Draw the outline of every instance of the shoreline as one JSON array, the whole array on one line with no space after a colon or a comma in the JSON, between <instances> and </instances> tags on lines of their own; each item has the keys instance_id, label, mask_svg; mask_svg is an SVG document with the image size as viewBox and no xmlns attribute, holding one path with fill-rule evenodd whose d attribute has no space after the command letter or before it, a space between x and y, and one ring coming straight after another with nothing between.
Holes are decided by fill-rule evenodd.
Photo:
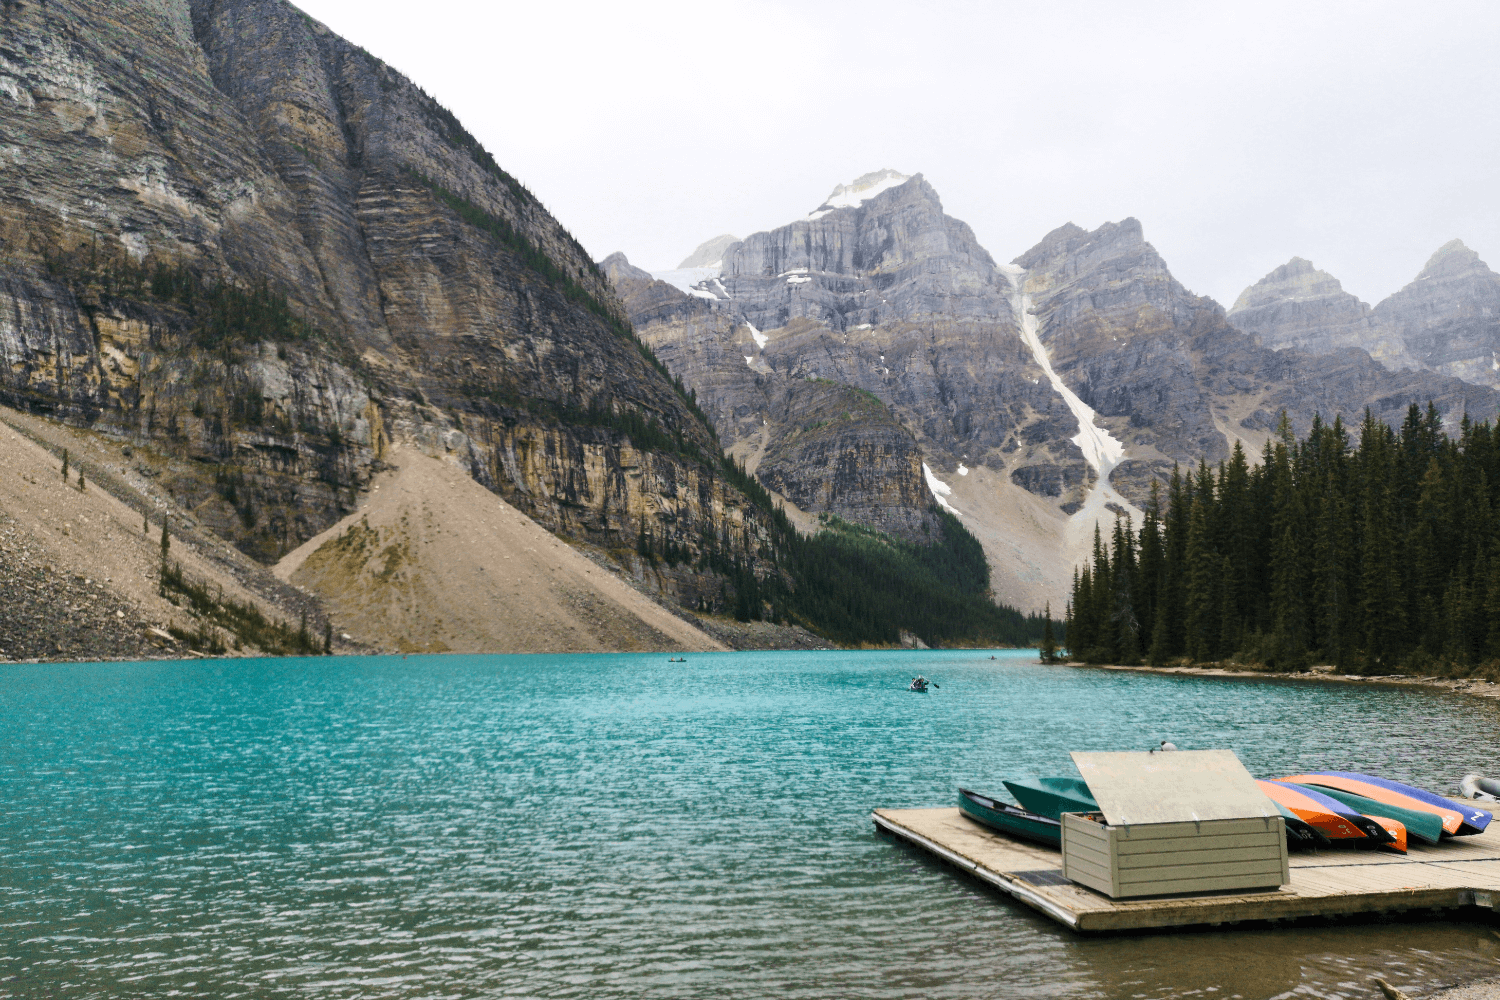
<instances>
[{"instance_id":1,"label":"shoreline","mask_svg":"<svg viewBox=\"0 0 1500 1000\"><path fill-rule=\"evenodd\" d=\"M1474 678L1446 678L1415 675L1386 675L1370 676L1337 674L1331 666L1315 667L1305 672L1278 672L1251 670L1233 670L1220 667L1162 667L1142 665L1089 664L1069 661L1061 664L1072 668L1260 680L1285 680L1320 683L1335 683L1436 688L1453 693L1500 700L1500 684Z\"/></svg>"}]
</instances>

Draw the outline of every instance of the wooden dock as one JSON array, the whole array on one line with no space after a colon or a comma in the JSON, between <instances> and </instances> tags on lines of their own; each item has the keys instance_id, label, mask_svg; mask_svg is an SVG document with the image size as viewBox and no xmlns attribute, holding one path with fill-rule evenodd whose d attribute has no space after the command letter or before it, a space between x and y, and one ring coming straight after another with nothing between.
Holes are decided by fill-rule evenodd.
<instances>
[{"instance_id":1,"label":"wooden dock","mask_svg":"<svg viewBox=\"0 0 1500 1000\"><path fill-rule=\"evenodd\" d=\"M1489 912L1500 897L1500 821L1480 835L1447 839L1437 846L1413 845L1405 856L1388 851L1339 848L1294 852L1290 859L1290 884L1272 891L1193 895L1117 901L1063 878L1060 851L1006 837L964 817L956 807L874 811L873 818L877 828L945 860L1077 932L1120 931L1324 917L1329 918L1476 907Z\"/></svg>"}]
</instances>

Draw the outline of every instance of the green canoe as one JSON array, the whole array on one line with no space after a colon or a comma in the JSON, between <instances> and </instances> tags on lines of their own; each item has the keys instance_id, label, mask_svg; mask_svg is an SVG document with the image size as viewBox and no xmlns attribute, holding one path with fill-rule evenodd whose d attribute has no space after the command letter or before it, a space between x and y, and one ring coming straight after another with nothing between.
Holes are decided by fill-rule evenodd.
<instances>
[{"instance_id":1,"label":"green canoe","mask_svg":"<svg viewBox=\"0 0 1500 1000\"><path fill-rule=\"evenodd\" d=\"M1437 814L1406 809L1326 786L1305 785L1288 782L1298 787L1302 787L1333 799L1346 805L1364 815L1373 817L1378 816L1399 821L1406 826L1408 836L1429 844L1438 844L1443 832L1442 818Z\"/></svg>"},{"instance_id":2,"label":"green canoe","mask_svg":"<svg viewBox=\"0 0 1500 1000\"><path fill-rule=\"evenodd\" d=\"M961 812L980 823L1009 835L1039 842L1060 847L1061 839L1060 822L1034 814L1016 806L987 797L960 787L958 802Z\"/></svg>"},{"instance_id":3,"label":"green canoe","mask_svg":"<svg viewBox=\"0 0 1500 1000\"><path fill-rule=\"evenodd\" d=\"M1084 781L1080 778L1062 777L1035 777L1001 781L1026 811L1059 821L1063 812L1097 812L1099 807Z\"/></svg>"}]
</instances>

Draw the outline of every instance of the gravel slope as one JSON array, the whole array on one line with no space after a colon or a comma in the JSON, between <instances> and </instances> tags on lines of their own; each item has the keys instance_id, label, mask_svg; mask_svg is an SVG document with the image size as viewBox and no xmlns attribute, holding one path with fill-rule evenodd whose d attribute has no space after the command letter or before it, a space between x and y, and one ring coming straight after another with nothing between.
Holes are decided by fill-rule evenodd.
<instances>
[{"instance_id":1,"label":"gravel slope","mask_svg":"<svg viewBox=\"0 0 1500 1000\"><path fill-rule=\"evenodd\" d=\"M657 604L478 484L460 467L406 448L387 455L396 471L379 476L358 511L286 556L274 570L280 578L322 596L339 626L389 652L710 651L728 647Z\"/></svg>"}]
</instances>

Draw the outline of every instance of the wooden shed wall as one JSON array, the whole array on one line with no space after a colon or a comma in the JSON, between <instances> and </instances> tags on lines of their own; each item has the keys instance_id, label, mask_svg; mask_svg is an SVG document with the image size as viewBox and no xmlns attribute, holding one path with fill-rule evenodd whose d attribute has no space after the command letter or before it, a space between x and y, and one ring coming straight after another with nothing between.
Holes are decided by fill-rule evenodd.
<instances>
[{"instance_id":1,"label":"wooden shed wall","mask_svg":"<svg viewBox=\"0 0 1500 1000\"><path fill-rule=\"evenodd\" d=\"M1284 827L1281 817L1208 821L1201 823L1139 824L1127 827L1107 827L1076 814L1063 815L1063 860L1065 877L1115 898L1277 887L1290 881Z\"/></svg>"}]
</instances>

